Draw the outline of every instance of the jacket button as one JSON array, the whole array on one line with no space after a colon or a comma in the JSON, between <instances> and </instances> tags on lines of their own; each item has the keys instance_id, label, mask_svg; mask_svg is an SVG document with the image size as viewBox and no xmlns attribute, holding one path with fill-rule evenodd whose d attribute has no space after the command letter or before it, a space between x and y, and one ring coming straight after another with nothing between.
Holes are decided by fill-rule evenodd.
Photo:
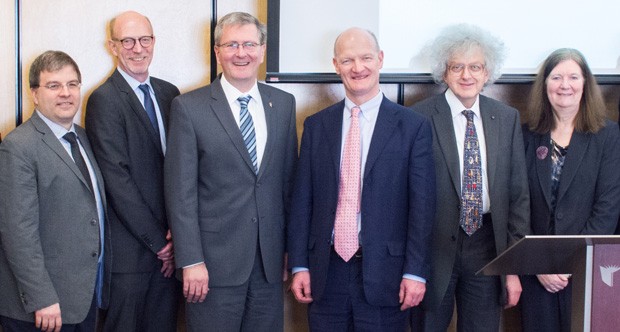
<instances>
[{"instance_id":1,"label":"jacket button","mask_svg":"<svg viewBox=\"0 0 620 332\"><path fill-rule=\"evenodd\" d=\"M97 225L97 220L96 219L92 219L91 221L91 225Z\"/></svg>"},{"instance_id":2,"label":"jacket button","mask_svg":"<svg viewBox=\"0 0 620 332\"><path fill-rule=\"evenodd\" d=\"M257 218L252 218L252 222L255 223L257 222Z\"/></svg>"},{"instance_id":3,"label":"jacket button","mask_svg":"<svg viewBox=\"0 0 620 332\"><path fill-rule=\"evenodd\" d=\"M97 257L98 256L97 252L92 252L91 255L93 257Z\"/></svg>"},{"instance_id":4,"label":"jacket button","mask_svg":"<svg viewBox=\"0 0 620 332\"><path fill-rule=\"evenodd\" d=\"M451 238L452 241L456 241L457 237L456 239L456 236L452 235Z\"/></svg>"}]
</instances>

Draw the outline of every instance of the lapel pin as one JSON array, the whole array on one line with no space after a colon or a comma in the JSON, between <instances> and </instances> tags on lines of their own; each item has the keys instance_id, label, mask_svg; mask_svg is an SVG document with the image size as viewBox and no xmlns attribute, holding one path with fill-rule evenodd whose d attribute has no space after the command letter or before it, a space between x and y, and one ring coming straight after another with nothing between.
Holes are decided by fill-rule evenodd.
<instances>
[{"instance_id":1,"label":"lapel pin","mask_svg":"<svg viewBox=\"0 0 620 332\"><path fill-rule=\"evenodd\" d=\"M536 150L536 154L538 159L540 160L544 160L548 154L548 148L545 146L539 146Z\"/></svg>"},{"instance_id":2,"label":"lapel pin","mask_svg":"<svg viewBox=\"0 0 620 332\"><path fill-rule=\"evenodd\" d=\"M272 102L269 102L269 106L272 107L273 107Z\"/></svg>"}]
</instances>

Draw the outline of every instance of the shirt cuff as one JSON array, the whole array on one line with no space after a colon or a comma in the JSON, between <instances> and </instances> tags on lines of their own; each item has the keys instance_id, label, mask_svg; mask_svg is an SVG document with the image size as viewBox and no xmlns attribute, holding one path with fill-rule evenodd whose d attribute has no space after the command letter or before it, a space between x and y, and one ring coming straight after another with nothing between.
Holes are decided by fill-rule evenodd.
<instances>
[{"instance_id":1,"label":"shirt cuff","mask_svg":"<svg viewBox=\"0 0 620 332\"><path fill-rule=\"evenodd\" d=\"M309 270L309 269L305 267L295 267L291 269L291 271L293 275L298 272L310 271Z\"/></svg>"},{"instance_id":2,"label":"shirt cuff","mask_svg":"<svg viewBox=\"0 0 620 332\"><path fill-rule=\"evenodd\" d=\"M403 274L403 278L406 279L412 280L424 283L426 283L426 279L423 278L415 275L409 274Z\"/></svg>"}]
</instances>

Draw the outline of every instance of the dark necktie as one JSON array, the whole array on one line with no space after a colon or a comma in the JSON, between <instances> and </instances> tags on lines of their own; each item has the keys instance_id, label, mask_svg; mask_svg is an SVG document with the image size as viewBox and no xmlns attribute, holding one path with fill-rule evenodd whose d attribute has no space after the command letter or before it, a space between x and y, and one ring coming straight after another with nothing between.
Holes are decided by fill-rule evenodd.
<instances>
[{"instance_id":1,"label":"dark necktie","mask_svg":"<svg viewBox=\"0 0 620 332\"><path fill-rule=\"evenodd\" d=\"M463 176L461 204L460 225L467 234L471 235L482 226L482 179L481 160L478 140L474 123L474 112L470 110L465 110L461 113L467 117L464 145Z\"/></svg>"},{"instance_id":2,"label":"dark necktie","mask_svg":"<svg viewBox=\"0 0 620 332\"><path fill-rule=\"evenodd\" d=\"M68 132L62 137L70 143L71 148L71 152L74 161L76 165L82 174L89 188L94 195L94 193L90 176L86 163L81 153L77 139L77 135L72 132Z\"/></svg>"},{"instance_id":3,"label":"dark necktie","mask_svg":"<svg viewBox=\"0 0 620 332\"><path fill-rule=\"evenodd\" d=\"M147 84L141 84L139 87L142 92L143 92L144 96L144 107L146 112L153 127L159 136L159 128L155 109L153 101L150 94L149 87Z\"/></svg>"},{"instance_id":4,"label":"dark necktie","mask_svg":"<svg viewBox=\"0 0 620 332\"><path fill-rule=\"evenodd\" d=\"M258 172L257 163L256 140L254 126L253 122L252 117L248 110L248 104L252 96L247 96L243 96L238 98L241 107L240 112L240 128L243 139L250 156L253 165L254 171L257 175Z\"/></svg>"}]
</instances>

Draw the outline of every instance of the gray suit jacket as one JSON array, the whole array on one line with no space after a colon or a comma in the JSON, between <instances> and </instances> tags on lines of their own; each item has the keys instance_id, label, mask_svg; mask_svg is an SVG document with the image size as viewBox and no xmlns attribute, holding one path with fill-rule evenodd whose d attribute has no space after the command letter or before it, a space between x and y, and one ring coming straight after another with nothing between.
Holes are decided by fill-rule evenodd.
<instances>
[{"instance_id":1,"label":"gray suit jacket","mask_svg":"<svg viewBox=\"0 0 620 332\"><path fill-rule=\"evenodd\" d=\"M8 135L0 146L0 191L3 196L0 202L0 315L26 321L34 321L34 311L56 303L60 304L63 323L74 324L84 320L94 297L100 241L98 214L94 197L75 163L51 130L35 112L31 118ZM104 183L84 130L76 124L75 129L94 169L105 208ZM105 246L104 307L106 306L109 282L110 241L109 232L105 232Z\"/></svg>"},{"instance_id":2,"label":"gray suit jacket","mask_svg":"<svg viewBox=\"0 0 620 332\"><path fill-rule=\"evenodd\" d=\"M529 195L519 114L517 110L490 98L480 95L480 108L486 142L488 184L496 250L498 254L505 250L510 244L529 233ZM459 215L461 190L460 165L451 112L443 93L423 101L411 107L416 111L423 113L431 119L433 127L433 141L437 182L437 206L431 251L431 272L424 301L426 307L432 310L440 304L446 291L453 267L457 245L458 232L460 232ZM505 299L505 287L502 287L502 299L497 299L502 303Z\"/></svg>"},{"instance_id":3,"label":"gray suit jacket","mask_svg":"<svg viewBox=\"0 0 620 332\"><path fill-rule=\"evenodd\" d=\"M116 69L107 80L91 94L88 100L85 121L87 132L105 179L109 209L113 251L118 254L114 257L112 269L114 273L125 273L148 272L161 265L156 255L167 243L166 237L168 225L165 213L163 178L163 170L164 156L159 137L153 127L142 105L123 76ZM151 76L151 85L154 90L165 127L168 123L169 108L173 98L180 93L174 85Z\"/></svg>"},{"instance_id":4,"label":"gray suit jacket","mask_svg":"<svg viewBox=\"0 0 620 332\"><path fill-rule=\"evenodd\" d=\"M297 146L295 100L293 95L263 84L258 85L264 107L268 133L266 146L258 175L254 173L251 160L221 86L220 80L216 79L212 84L182 95L173 100L170 118L167 154L165 160L165 195L168 218L175 241L175 257L177 265L181 267L204 261L209 272L209 286L238 286L249 279L259 240L261 256L268 282L281 282L289 200L297 157Z\"/></svg>"}]
</instances>

